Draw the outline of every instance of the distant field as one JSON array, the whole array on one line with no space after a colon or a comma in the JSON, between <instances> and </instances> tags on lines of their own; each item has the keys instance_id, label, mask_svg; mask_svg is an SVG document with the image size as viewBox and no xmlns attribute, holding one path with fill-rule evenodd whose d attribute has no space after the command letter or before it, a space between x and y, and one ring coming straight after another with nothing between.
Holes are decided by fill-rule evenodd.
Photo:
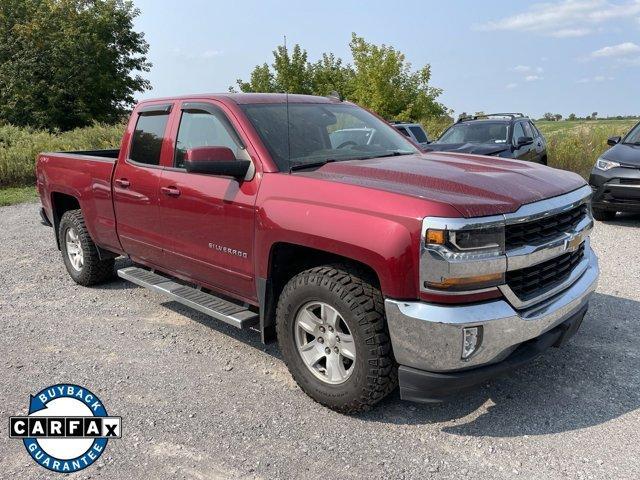
<instances>
[{"instance_id":1,"label":"distant field","mask_svg":"<svg viewBox=\"0 0 640 480\"><path fill-rule=\"evenodd\" d=\"M606 143L608 138L612 136L621 136L628 132L637 122L636 120L607 120L579 121L564 121L556 122L540 121L535 123L547 139L549 144L548 149L549 165L554 167L573 171L587 178L597 158L609 148Z\"/></svg>"}]
</instances>

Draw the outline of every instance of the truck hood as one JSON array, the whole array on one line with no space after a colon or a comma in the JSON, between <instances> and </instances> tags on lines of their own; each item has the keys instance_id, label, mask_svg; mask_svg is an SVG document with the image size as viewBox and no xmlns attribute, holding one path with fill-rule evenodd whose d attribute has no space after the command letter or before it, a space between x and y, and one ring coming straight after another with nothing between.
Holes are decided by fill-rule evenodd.
<instances>
[{"instance_id":1,"label":"truck hood","mask_svg":"<svg viewBox=\"0 0 640 480\"><path fill-rule=\"evenodd\" d=\"M439 151L445 151L459 153L468 153L480 155L496 155L510 149L510 146L505 144L487 144L465 143L444 144L432 143L423 148L424 152Z\"/></svg>"},{"instance_id":2,"label":"truck hood","mask_svg":"<svg viewBox=\"0 0 640 480\"><path fill-rule=\"evenodd\" d=\"M573 173L527 162L491 157L450 153L425 153L421 154L329 163L315 171L298 174L314 178L393 192L451 205L465 217L476 217L514 212L522 205L560 195L582 187L586 182L579 176ZM375 204L375 196L371 195L371 201Z\"/></svg>"}]
</instances>

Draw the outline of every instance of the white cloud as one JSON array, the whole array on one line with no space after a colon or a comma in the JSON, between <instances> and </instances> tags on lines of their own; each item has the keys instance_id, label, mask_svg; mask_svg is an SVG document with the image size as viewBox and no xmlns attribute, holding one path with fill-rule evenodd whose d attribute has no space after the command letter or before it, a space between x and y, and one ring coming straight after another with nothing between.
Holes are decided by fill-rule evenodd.
<instances>
[{"instance_id":1,"label":"white cloud","mask_svg":"<svg viewBox=\"0 0 640 480\"><path fill-rule=\"evenodd\" d=\"M508 84L507 84L505 88L508 89L514 89L519 85L516 83L510 83Z\"/></svg>"},{"instance_id":2,"label":"white cloud","mask_svg":"<svg viewBox=\"0 0 640 480\"><path fill-rule=\"evenodd\" d=\"M630 42L627 42L612 46L608 46L592 52L591 57L617 57L633 55L640 53L640 46L634 43Z\"/></svg>"},{"instance_id":3,"label":"white cloud","mask_svg":"<svg viewBox=\"0 0 640 480\"><path fill-rule=\"evenodd\" d=\"M538 75L528 75L525 77L525 81L530 82L538 81L543 79L544 78Z\"/></svg>"},{"instance_id":4,"label":"white cloud","mask_svg":"<svg viewBox=\"0 0 640 480\"><path fill-rule=\"evenodd\" d=\"M500 19L491 21L479 26L478 29L485 31L526 31L559 38L578 37L592 33L597 26L616 19L632 18L640 13L640 0L629 0L614 2L607 0L563 0L561 1L549 2L534 4L525 12Z\"/></svg>"},{"instance_id":5,"label":"white cloud","mask_svg":"<svg viewBox=\"0 0 640 480\"><path fill-rule=\"evenodd\" d=\"M515 72L524 74L527 73L532 73L534 72L541 73L545 70L541 67L534 67L523 65L518 65L514 67L511 69Z\"/></svg>"},{"instance_id":6,"label":"white cloud","mask_svg":"<svg viewBox=\"0 0 640 480\"><path fill-rule=\"evenodd\" d=\"M572 38L585 36L593 32L593 30L586 28L564 28L566 29L561 29L550 33L551 36L558 38Z\"/></svg>"},{"instance_id":7,"label":"white cloud","mask_svg":"<svg viewBox=\"0 0 640 480\"><path fill-rule=\"evenodd\" d=\"M615 80L615 77L610 76L598 75L597 76L578 79L576 83L584 84L587 83L593 82L597 83L601 83L607 81L611 81Z\"/></svg>"}]
</instances>

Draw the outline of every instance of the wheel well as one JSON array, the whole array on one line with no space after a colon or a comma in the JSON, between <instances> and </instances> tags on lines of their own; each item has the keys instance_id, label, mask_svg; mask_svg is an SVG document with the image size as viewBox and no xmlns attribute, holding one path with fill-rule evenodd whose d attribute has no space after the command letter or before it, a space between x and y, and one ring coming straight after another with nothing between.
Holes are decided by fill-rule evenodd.
<instances>
[{"instance_id":1,"label":"wheel well","mask_svg":"<svg viewBox=\"0 0 640 480\"><path fill-rule=\"evenodd\" d=\"M60 221L64 213L70 210L80 209L79 201L74 197L70 195L58 192L53 192L51 195L51 201L53 216L53 224L58 250L60 246L58 233Z\"/></svg>"},{"instance_id":2,"label":"wheel well","mask_svg":"<svg viewBox=\"0 0 640 480\"><path fill-rule=\"evenodd\" d=\"M274 341L276 337L275 330L276 308L280 294L288 281L300 272L316 266L332 264L342 264L357 272L365 279L373 285L380 287L378 275L370 266L353 259L314 248L281 242L273 245L270 255L268 277L263 283L263 288L259 288L260 304L261 326L263 342Z\"/></svg>"}]
</instances>

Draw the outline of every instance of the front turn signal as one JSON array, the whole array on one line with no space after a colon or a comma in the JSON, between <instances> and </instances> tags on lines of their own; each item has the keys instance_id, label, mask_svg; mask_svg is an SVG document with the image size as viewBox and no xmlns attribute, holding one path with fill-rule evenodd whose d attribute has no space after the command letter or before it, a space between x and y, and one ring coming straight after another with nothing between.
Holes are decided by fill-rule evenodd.
<instances>
[{"instance_id":1,"label":"front turn signal","mask_svg":"<svg viewBox=\"0 0 640 480\"><path fill-rule=\"evenodd\" d=\"M425 287L442 290L455 291L459 291L477 289L493 287L504 283L504 273L499 273L489 274L460 278L446 278L437 283L431 282L425 282Z\"/></svg>"}]
</instances>

